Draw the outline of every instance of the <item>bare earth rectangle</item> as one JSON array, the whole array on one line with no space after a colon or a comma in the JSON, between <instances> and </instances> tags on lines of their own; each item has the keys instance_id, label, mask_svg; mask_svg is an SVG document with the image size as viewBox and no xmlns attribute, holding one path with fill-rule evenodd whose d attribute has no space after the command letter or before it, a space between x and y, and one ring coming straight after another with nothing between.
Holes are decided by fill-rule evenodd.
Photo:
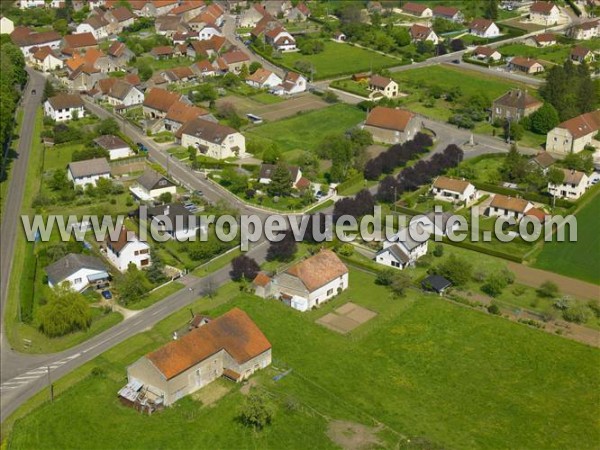
<instances>
[{"instance_id":1,"label":"bare earth rectangle","mask_svg":"<svg viewBox=\"0 0 600 450\"><path fill-rule=\"evenodd\" d=\"M345 315L349 313L358 307L358 305L357 305L352 302L348 302L335 310L336 313L341 315Z\"/></svg>"},{"instance_id":2,"label":"bare earth rectangle","mask_svg":"<svg viewBox=\"0 0 600 450\"><path fill-rule=\"evenodd\" d=\"M347 317L361 324L366 322L374 318L377 314L369 310L359 307L347 314L346 317Z\"/></svg>"}]
</instances>

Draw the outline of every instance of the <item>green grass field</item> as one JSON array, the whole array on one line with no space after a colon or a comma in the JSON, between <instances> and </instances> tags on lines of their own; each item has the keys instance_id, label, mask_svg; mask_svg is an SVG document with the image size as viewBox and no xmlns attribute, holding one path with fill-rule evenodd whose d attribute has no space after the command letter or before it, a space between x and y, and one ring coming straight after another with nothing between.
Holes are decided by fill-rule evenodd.
<instances>
[{"instance_id":1,"label":"green grass field","mask_svg":"<svg viewBox=\"0 0 600 450\"><path fill-rule=\"evenodd\" d=\"M535 263L536 267L597 284L600 284L600 263L598 257L600 253L600 237L597 224L600 213L600 190L596 189L593 199L576 214L577 222L577 242L550 242L545 244Z\"/></svg>"},{"instance_id":2,"label":"green grass field","mask_svg":"<svg viewBox=\"0 0 600 450\"><path fill-rule=\"evenodd\" d=\"M254 377L259 389L265 391L275 406L274 423L259 433L244 428L236 419L243 397L238 385L216 382L228 392L212 406L204 406L192 396L179 401L174 407L149 417L120 405L115 392L125 384L125 368L143 354L168 341L171 332L189 320L188 310L177 312L151 330L129 339L55 384L58 397L53 404L43 401L48 392L40 393L5 423L5 431L19 415L9 438L7 449L52 448L184 448L202 431L203 446L214 448L334 448L326 432L329 420L344 420L372 426L380 423L379 448L395 448L405 437L420 437L443 448L564 448L595 449L600 435L596 414L600 396L598 392L600 354L599 350L429 296L414 293L408 299L395 299L368 274L351 270L350 289L320 309L305 314L293 311L280 303L238 293L235 283L222 288L216 298L199 300L193 309L217 316L235 306L247 311L273 344L273 366ZM314 319L350 300L378 312L378 316L346 337L315 324ZM279 369L290 367L293 371L277 383L272 378ZM93 367L102 367L104 375L89 375Z\"/></svg>"},{"instance_id":3,"label":"green grass field","mask_svg":"<svg viewBox=\"0 0 600 450\"><path fill-rule=\"evenodd\" d=\"M365 114L357 108L344 104L337 104L326 108L294 116L279 121L267 123L248 129L246 133L247 138L276 142L282 151L286 151L300 149L314 151L326 135L342 133L349 129L354 127L365 118Z\"/></svg>"},{"instance_id":4,"label":"green grass field","mask_svg":"<svg viewBox=\"0 0 600 450\"><path fill-rule=\"evenodd\" d=\"M364 49L345 44L326 41L324 51L314 55L304 55L298 52L288 53L284 53L281 61L292 69L297 61L307 61L313 64L315 70L314 79L326 79L371 70L376 71L380 69L400 65L403 63L399 59L393 58Z\"/></svg>"},{"instance_id":5,"label":"green grass field","mask_svg":"<svg viewBox=\"0 0 600 450\"><path fill-rule=\"evenodd\" d=\"M498 50L504 56L519 56L539 59L539 60L551 62L555 64L561 64L568 58L570 51L570 46L564 45L557 45L541 48L529 46L525 44L516 43L514 44L509 44L499 47Z\"/></svg>"}]
</instances>

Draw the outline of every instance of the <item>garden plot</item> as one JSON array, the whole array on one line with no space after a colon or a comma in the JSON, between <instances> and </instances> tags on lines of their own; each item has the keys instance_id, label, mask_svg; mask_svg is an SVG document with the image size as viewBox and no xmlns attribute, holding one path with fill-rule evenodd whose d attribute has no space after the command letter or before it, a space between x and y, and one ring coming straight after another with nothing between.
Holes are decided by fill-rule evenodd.
<instances>
[{"instance_id":1,"label":"garden plot","mask_svg":"<svg viewBox=\"0 0 600 450\"><path fill-rule=\"evenodd\" d=\"M317 320L316 322L332 330L342 334L346 334L377 316L377 313L360 306L351 302L348 302L335 310L335 311L324 316Z\"/></svg>"}]
</instances>

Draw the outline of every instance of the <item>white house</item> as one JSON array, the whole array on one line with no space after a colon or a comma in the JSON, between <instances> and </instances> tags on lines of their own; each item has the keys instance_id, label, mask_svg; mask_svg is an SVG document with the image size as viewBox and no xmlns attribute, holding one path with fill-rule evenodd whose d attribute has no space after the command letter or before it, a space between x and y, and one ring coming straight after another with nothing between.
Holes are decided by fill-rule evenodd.
<instances>
[{"instance_id":1,"label":"white house","mask_svg":"<svg viewBox=\"0 0 600 450\"><path fill-rule=\"evenodd\" d=\"M581 23L572 27L567 31L567 35L572 38L578 40L588 40L600 36L600 19L596 19L588 22Z\"/></svg>"},{"instance_id":2,"label":"white house","mask_svg":"<svg viewBox=\"0 0 600 450\"><path fill-rule=\"evenodd\" d=\"M52 288L63 283L68 283L73 290L80 292L91 285L104 284L109 278L108 270L101 260L95 257L89 255L69 253L62 258L46 267L45 269L48 279L48 286Z\"/></svg>"},{"instance_id":3,"label":"white house","mask_svg":"<svg viewBox=\"0 0 600 450\"><path fill-rule=\"evenodd\" d=\"M105 249L107 258L119 271L123 272L127 271L129 264L133 264L139 269L147 268L151 265L150 248L148 244L139 240L136 234L132 231L128 230L123 226L120 231L117 239L113 239L110 235L105 242Z\"/></svg>"},{"instance_id":4,"label":"white house","mask_svg":"<svg viewBox=\"0 0 600 450\"><path fill-rule=\"evenodd\" d=\"M371 97L374 95L381 95L387 98L395 98L399 93L399 88L398 83L390 78L374 74L369 79L368 88L371 93Z\"/></svg>"},{"instance_id":5,"label":"white house","mask_svg":"<svg viewBox=\"0 0 600 450\"><path fill-rule=\"evenodd\" d=\"M268 280L256 293L265 297L274 297L279 299L287 305L299 311L307 311L317 307L348 288L348 269L332 250L321 250L320 252L294 265L285 271Z\"/></svg>"},{"instance_id":6,"label":"white house","mask_svg":"<svg viewBox=\"0 0 600 450\"><path fill-rule=\"evenodd\" d=\"M383 242L383 248L375 256L375 261L380 264L402 270L415 264L418 259L427 254L427 244L430 234L418 226L409 228L405 228L389 239Z\"/></svg>"},{"instance_id":7,"label":"white house","mask_svg":"<svg viewBox=\"0 0 600 450\"><path fill-rule=\"evenodd\" d=\"M493 21L485 19L475 19L470 23L469 30L470 34L480 37L485 38L494 38L500 36L500 29Z\"/></svg>"},{"instance_id":8,"label":"white house","mask_svg":"<svg viewBox=\"0 0 600 450\"><path fill-rule=\"evenodd\" d=\"M112 135L102 135L95 139L94 138L94 143L99 147L109 152L109 159L112 160L128 157L134 154L133 153L129 145L119 137Z\"/></svg>"},{"instance_id":9,"label":"white house","mask_svg":"<svg viewBox=\"0 0 600 450\"><path fill-rule=\"evenodd\" d=\"M196 31L198 32L198 40L209 40L215 36L224 36L220 28L213 24L207 24L201 27L197 27Z\"/></svg>"},{"instance_id":10,"label":"white house","mask_svg":"<svg viewBox=\"0 0 600 450\"><path fill-rule=\"evenodd\" d=\"M584 172L576 171L577 170L561 169L564 173L564 179L562 184L556 185L548 182L548 191L551 195L569 200L575 200L581 197L585 192L589 185L589 178Z\"/></svg>"},{"instance_id":11,"label":"white house","mask_svg":"<svg viewBox=\"0 0 600 450\"><path fill-rule=\"evenodd\" d=\"M454 179L443 176L438 176L432 185L431 191L435 198L438 200L446 201L454 203L464 203L466 207L472 202L477 199L478 193L474 185L467 181Z\"/></svg>"},{"instance_id":12,"label":"white house","mask_svg":"<svg viewBox=\"0 0 600 450\"><path fill-rule=\"evenodd\" d=\"M46 4L45 0L20 0L19 2L19 6L21 9L36 8L45 8Z\"/></svg>"},{"instance_id":13,"label":"white house","mask_svg":"<svg viewBox=\"0 0 600 450\"><path fill-rule=\"evenodd\" d=\"M145 201L153 200L159 198L164 193L170 193L171 195L175 195L177 191L177 187L171 180L152 170L148 169L136 180L136 184L130 187L130 191L139 199Z\"/></svg>"},{"instance_id":14,"label":"white house","mask_svg":"<svg viewBox=\"0 0 600 450\"><path fill-rule=\"evenodd\" d=\"M96 158L94 159L72 162L68 165L67 174L67 178L72 181L75 187L84 187L89 184L95 186L98 180L102 178L109 179L111 178L111 170L106 158Z\"/></svg>"},{"instance_id":15,"label":"white house","mask_svg":"<svg viewBox=\"0 0 600 450\"><path fill-rule=\"evenodd\" d=\"M44 109L45 115L58 122L72 120L76 115L79 119L85 116L85 110L83 101L79 95L64 94L60 94L48 99L44 104Z\"/></svg>"},{"instance_id":16,"label":"white house","mask_svg":"<svg viewBox=\"0 0 600 450\"><path fill-rule=\"evenodd\" d=\"M283 80L276 74L269 70L262 68L258 68L253 74L249 75L246 79L246 83L251 86L259 89L266 88L273 88L281 84Z\"/></svg>"},{"instance_id":17,"label":"white house","mask_svg":"<svg viewBox=\"0 0 600 450\"><path fill-rule=\"evenodd\" d=\"M35 68L44 72L49 72L53 70L61 70L64 66L64 61L58 57L54 50L47 46L44 46L37 50L32 56L33 61Z\"/></svg>"},{"instance_id":18,"label":"white house","mask_svg":"<svg viewBox=\"0 0 600 450\"><path fill-rule=\"evenodd\" d=\"M241 133L234 129L220 124L200 118L196 118L187 122L176 132L175 136L181 140L181 145L186 148L191 146L197 149L199 154L205 155L217 159L224 159L232 157L241 158L245 157L246 151L245 137Z\"/></svg>"},{"instance_id":19,"label":"white house","mask_svg":"<svg viewBox=\"0 0 600 450\"><path fill-rule=\"evenodd\" d=\"M542 1L538 1L531 4L529 11L530 15L530 21L542 25L547 26L556 24L560 18L560 10L555 4L551 2Z\"/></svg>"},{"instance_id":20,"label":"white house","mask_svg":"<svg viewBox=\"0 0 600 450\"><path fill-rule=\"evenodd\" d=\"M1 16L0 19L0 34L11 34L14 30L14 22L10 19L7 17Z\"/></svg>"},{"instance_id":21,"label":"white house","mask_svg":"<svg viewBox=\"0 0 600 450\"><path fill-rule=\"evenodd\" d=\"M435 18L439 18L455 22L460 23L464 21L464 16L462 12L458 8L442 5L436 5L432 10L432 16Z\"/></svg>"},{"instance_id":22,"label":"white house","mask_svg":"<svg viewBox=\"0 0 600 450\"><path fill-rule=\"evenodd\" d=\"M264 184L270 184L272 180L272 176L277 166L273 164L262 164L259 171L258 179L259 183ZM296 187L298 183L302 178L302 172L298 166L287 166L293 186Z\"/></svg>"},{"instance_id":23,"label":"white house","mask_svg":"<svg viewBox=\"0 0 600 450\"><path fill-rule=\"evenodd\" d=\"M177 203L170 203L148 208L147 213L147 218L150 222L153 228L166 234L172 239L183 241L191 238L197 235L200 229L200 220L192 213L181 204ZM206 232L205 228L203 231Z\"/></svg>"},{"instance_id":24,"label":"white house","mask_svg":"<svg viewBox=\"0 0 600 450\"><path fill-rule=\"evenodd\" d=\"M265 16L266 12L263 5L257 3L253 3L251 7L243 11L239 17L238 22L238 26L245 28L252 27L256 26L261 19Z\"/></svg>"},{"instance_id":25,"label":"white house","mask_svg":"<svg viewBox=\"0 0 600 450\"><path fill-rule=\"evenodd\" d=\"M402 6L402 12L405 14L412 15L418 17L424 18L428 18L432 17L433 13L432 9L425 5L417 3L408 2Z\"/></svg>"},{"instance_id":26,"label":"white house","mask_svg":"<svg viewBox=\"0 0 600 450\"><path fill-rule=\"evenodd\" d=\"M483 46L478 46L473 52L474 57L480 60L484 60L499 61L502 57L501 53L495 49L489 47Z\"/></svg>"},{"instance_id":27,"label":"white house","mask_svg":"<svg viewBox=\"0 0 600 450\"><path fill-rule=\"evenodd\" d=\"M118 79L111 87L106 95L106 98L111 105L116 106L125 106L127 107L135 105L141 105L144 101L144 93L139 89L127 81Z\"/></svg>"},{"instance_id":28,"label":"white house","mask_svg":"<svg viewBox=\"0 0 600 450\"><path fill-rule=\"evenodd\" d=\"M430 41L435 45L439 43L439 38L432 28L425 26L417 24L413 24L409 30L409 34L411 38L411 42L426 41Z\"/></svg>"},{"instance_id":29,"label":"white house","mask_svg":"<svg viewBox=\"0 0 600 450\"><path fill-rule=\"evenodd\" d=\"M109 31L110 22L102 15L98 14L94 14L90 16L85 21L76 26L76 34L91 33L98 40L106 38L110 34Z\"/></svg>"},{"instance_id":30,"label":"white house","mask_svg":"<svg viewBox=\"0 0 600 450\"><path fill-rule=\"evenodd\" d=\"M282 27L280 26L265 32L265 39L266 43L270 45L276 49L283 52L296 50L296 42L294 37Z\"/></svg>"},{"instance_id":31,"label":"white house","mask_svg":"<svg viewBox=\"0 0 600 450\"><path fill-rule=\"evenodd\" d=\"M50 31L36 32L29 28L20 26L14 29L10 36L12 42L20 48L25 58L28 58L32 52L30 51L35 47L40 48L38 47L48 46L54 50L59 50L63 39L61 35L55 31Z\"/></svg>"},{"instance_id":32,"label":"white house","mask_svg":"<svg viewBox=\"0 0 600 450\"><path fill-rule=\"evenodd\" d=\"M530 202L521 198L512 197L508 197L497 193L492 200L487 211L487 215L491 217L501 217L507 219L512 217L518 222L533 206Z\"/></svg>"},{"instance_id":33,"label":"white house","mask_svg":"<svg viewBox=\"0 0 600 450\"><path fill-rule=\"evenodd\" d=\"M298 73L294 72L288 72L285 77L282 83L270 91L276 95L290 95L305 92L307 88L307 79L303 76Z\"/></svg>"},{"instance_id":34,"label":"white house","mask_svg":"<svg viewBox=\"0 0 600 450\"><path fill-rule=\"evenodd\" d=\"M546 151L565 154L572 153L577 153L583 150L587 145L599 149L600 145L595 138L600 130L600 109L592 112L586 113L563 122L548 132L546 143Z\"/></svg>"}]
</instances>

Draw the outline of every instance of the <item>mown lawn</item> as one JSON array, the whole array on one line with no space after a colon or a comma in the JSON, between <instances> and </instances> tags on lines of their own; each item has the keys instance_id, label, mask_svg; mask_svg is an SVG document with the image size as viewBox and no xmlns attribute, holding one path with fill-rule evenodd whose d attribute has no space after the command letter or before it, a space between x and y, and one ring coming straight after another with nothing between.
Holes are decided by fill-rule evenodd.
<instances>
[{"instance_id":1,"label":"mown lawn","mask_svg":"<svg viewBox=\"0 0 600 450\"><path fill-rule=\"evenodd\" d=\"M375 71L384 68L401 65L403 62L398 59L376 53L372 51L352 46L348 44L338 43L326 41L324 51L314 55L304 55L298 52L284 53L281 61L292 69L297 61L306 61L312 63L315 69L314 79L324 79L372 70Z\"/></svg>"},{"instance_id":2,"label":"mown lawn","mask_svg":"<svg viewBox=\"0 0 600 450\"><path fill-rule=\"evenodd\" d=\"M536 267L600 285L600 235L598 231L598 219L600 215L600 190L595 189L594 197L576 214L577 224L577 242L559 242L555 240L544 244L543 248L535 263Z\"/></svg>"},{"instance_id":3,"label":"mown lawn","mask_svg":"<svg viewBox=\"0 0 600 450\"><path fill-rule=\"evenodd\" d=\"M279 121L267 123L247 130L246 136L252 139L276 142L282 151L287 151L299 149L314 151L326 136L333 134L340 134L356 126L365 118L365 114L357 108L344 104L337 104L326 108L294 116Z\"/></svg>"},{"instance_id":4,"label":"mown lawn","mask_svg":"<svg viewBox=\"0 0 600 450\"><path fill-rule=\"evenodd\" d=\"M562 64L568 57L570 52L570 46L557 44L552 46L540 48L526 45L526 44L515 43L504 45L499 47L498 50L503 56L517 56L533 58L558 64Z\"/></svg>"},{"instance_id":5,"label":"mown lawn","mask_svg":"<svg viewBox=\"0 0 600 450\"><path fill-rule=\"evenodd\" d=\"M202 431L203 446L213 448L333 448L333 443L325 433L329 420L347 420L368 425L383 424L379 435L381 448L397 447L404 438L419 436L444 448L573 448L574 441L578 449L596 448L600 432L595 416L597 412L600 354L598 350L486 314L445 302L437 297L412 293L410 299L394 299L366 273L351 271L351 289L321 309L304 314L290 310L279 302L262 300L247 294L236 294L237 285L226 285L215 299L201 299L193 309L217 316L235 306L245 309L273 344L274 365L254 378L276 407L273 423L262 432L250 432L236 420L243 397L237 385L228 385L229 392L210 408L188 396L172 408L149 417L120 405L115 393L125 382L125 367L168 340L171 332L189 320L189 311L179 311L150 330L132 338L100 356L57 385L58 399L32 410L32 406L48 394L44 392L25 404L9 438L8 449L51 448L185 448ZM379 313L377 317L345 337L315 324L314 320L349 299ZM291 368L292 372L276 383L272 378L276 368ZM105 375L87 376L93 367L101 367Z\"/></svg>"}]
</instances>

